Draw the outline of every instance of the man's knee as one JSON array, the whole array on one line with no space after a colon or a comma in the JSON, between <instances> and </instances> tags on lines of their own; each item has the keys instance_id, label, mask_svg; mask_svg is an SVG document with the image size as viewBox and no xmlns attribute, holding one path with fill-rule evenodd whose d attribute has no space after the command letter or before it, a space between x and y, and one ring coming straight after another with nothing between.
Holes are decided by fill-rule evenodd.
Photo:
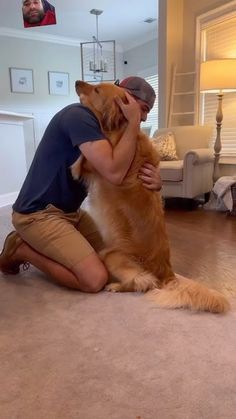
<instances>
[{"instance_id":1,"label":"man's knee","mask_svg":"<svg viewBox=\"0 0 236 419\"><path fill-rule=\"evenodd\" d=\"M88 271L86 278L81 279L81 286L85 292L96 293L102 290L106 284L108 280L108 274L105 268L98 271L94 274L93 271L91 276Z\"/></svg>"},{"instance_id":2,"label":"man's knee","mask_svg":"<svg viewBox=\"0 0 236 419\"><path fill-rule=\"evenodd\" d=\"M96 256L95 258L88 258L81 263L74 272L78 279L79 284L82 291L94 293L101 291L104 287L108 280L108 272L105 266L100 259Z\"/></svg>"},{"instance_id":3,"label":"man's knee","mask_svg":"<svg viewBox=\"0 0 236 419\"><path fill-rule=\"evenodd\" d=\"M90 280L92 281L87 284L88 290L88 292L95 293L96 293L102 290L106 284L108 280L108 275L107 272L104 276L104 274L100 276L98 275L95 276L97 277Z\"/></svg>"}]
</instances>

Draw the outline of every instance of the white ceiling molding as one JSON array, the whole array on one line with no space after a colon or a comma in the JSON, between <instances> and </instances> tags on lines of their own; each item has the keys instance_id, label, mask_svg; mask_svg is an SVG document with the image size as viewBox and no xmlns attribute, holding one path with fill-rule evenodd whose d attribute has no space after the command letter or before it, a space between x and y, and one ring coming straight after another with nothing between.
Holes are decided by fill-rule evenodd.
<instances>
[{"instance_id":1,"label":"white ceiling molding","mask_svg":"<svg viewBox=\"0 0 236 419\"><path fill-rule=\"evenodd\" d=\"M32 33L33 32L28 32L24 30L21 30L4 27L0 27L0 35L3 36L19 38L24 39L34 40L38 41L55 43L60 44L74 46L80 46L80 42L82 42L82 40L58 36L56 35L44 34L36 32Z\"/></svg>"},{"instance_id":2,"label":"white ceiling molding","mask_svg":"<svg viewBox=\"0 0 236 419\"><path fill-rule=\"evenodd\" d=\"M4 27L0 27L0 36L15 37L13 38L26 39L36 41L40 41L45 42L65 45L72 46L76 46L80 47L80 43L86 41L86 40L70 38L68 37L57 36L57 35L44 34L36 32L32 33L33 32L28 32L24 30L21 30ZM116 51L119 52L123 52L123 48L120 46L116 44Z\"/></svg>"}]
</instances>

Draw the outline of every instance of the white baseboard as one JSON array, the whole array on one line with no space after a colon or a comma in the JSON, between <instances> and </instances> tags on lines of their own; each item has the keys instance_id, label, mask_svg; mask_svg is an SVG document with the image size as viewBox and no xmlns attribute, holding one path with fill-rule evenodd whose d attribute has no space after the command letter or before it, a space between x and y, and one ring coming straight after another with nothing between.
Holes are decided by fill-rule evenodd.
<instances>
[{"instance_id":1,"label":"white baseboard","mask_svg":"<svg viewBox=\"0 0 236 419\"><path fill-rule=\"evenodd\" d=\"M15 201L17 197L19 192L13 192L11 193L0 195L0 208L8 205L12 205Z\"/></svg>"}]
</instances>

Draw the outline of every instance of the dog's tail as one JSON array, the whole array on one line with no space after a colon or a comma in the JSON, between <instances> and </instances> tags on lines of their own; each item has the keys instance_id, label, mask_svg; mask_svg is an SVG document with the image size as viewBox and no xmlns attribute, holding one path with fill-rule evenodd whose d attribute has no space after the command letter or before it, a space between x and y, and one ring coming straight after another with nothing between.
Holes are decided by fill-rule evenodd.
<instances>
[{"instance_id":1,"label":"dog's tail","mask_svg":"<svg viewBox=\"0 0 236 419\"><path fill-rule=\"evenodd\" d=\"M149 298L159 306L165 308L189 308L193 310L206 311L214 313L225 313L230 309L230 305L227 299L218 291L210 289L196 281L176 275L174 279L166 284L160 289L155 289L149 292L148 293Z\"/></svg>"}]
</instances>

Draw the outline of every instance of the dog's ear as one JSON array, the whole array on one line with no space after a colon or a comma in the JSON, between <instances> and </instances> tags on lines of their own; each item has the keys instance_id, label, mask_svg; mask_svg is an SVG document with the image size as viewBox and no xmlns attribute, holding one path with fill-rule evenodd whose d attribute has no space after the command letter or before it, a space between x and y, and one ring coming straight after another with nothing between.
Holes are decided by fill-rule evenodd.
<instances>
[{"instance_id":1,"label":"dog's ear","mask_svg":"<svg viewBox=\"0 0 236 419\"><path fill-rule=\"evenodd\" d=\"M102 114L101 120L101 124L104 130L107 131L113 131L118 129L124 124L126 120L119 106L116 102L114 98L113 97L112 102L107 103L105 108Z\"/></svg>"}]
</instances>

